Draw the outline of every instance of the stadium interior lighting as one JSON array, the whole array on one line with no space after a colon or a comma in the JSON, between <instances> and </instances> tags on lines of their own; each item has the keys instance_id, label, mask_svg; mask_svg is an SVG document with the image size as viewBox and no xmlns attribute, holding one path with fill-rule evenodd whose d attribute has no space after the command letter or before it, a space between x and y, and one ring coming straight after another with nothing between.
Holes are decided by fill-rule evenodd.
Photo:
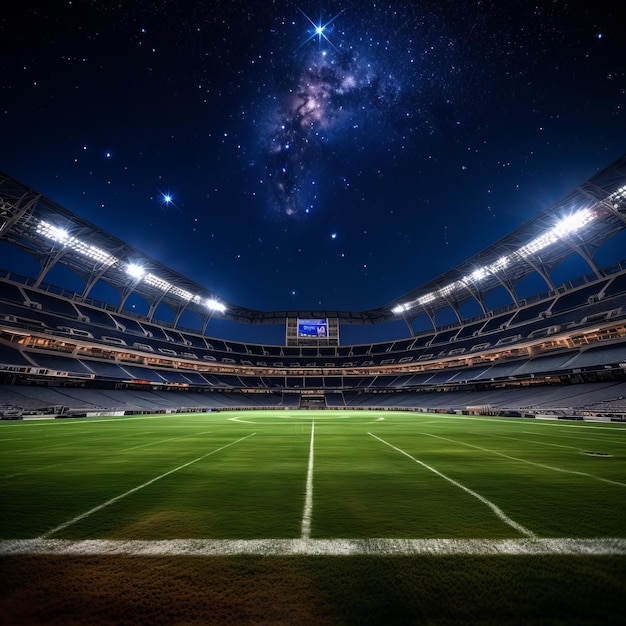
<instances>
[{"instance_id":1,"label":"stadium interior lighting","mask_svg":"<svg viewBox=\"0 0 626 626\"><path fill-rule=\"evenodd\" d=\"M554 230L556 234L564 236L579 230L587 224L593 217L593 213L588 209L584 209L579 211L578 211L572 215L564 218L555 226Z\"/></svg>"},{"instance_id":2,"label":"stadium interior lighting","mask_svg":"<svg viewBox=\"0 0 626 626\"><path fill-rule=\"evenodd\" d=\"M175 286L172 286L171 290L172 291L170 292L184 300L192 300L194 297L192 293L188 291Z\"/></svg>"},{"instance_id":3,"label":"stadium interior lighting","mask_svg":"<svg viewBox=\"0 0 626 626\"><path fill-rule=\"evenodd\" d=\"M421 305L427 304L435 299L435 295L431 293L430 293L423 296L418 299L418 303ZM406 309L410 305L404 305L406 311Z\"/></svg>"},{"instance_id":4,"label":"stadium interior lighting","mask_svg":"<svg viewBox=\"0 0 626 626\"><path fill-rule=\"evenodd\" d=\"M523 259L543 249L561 239L580 230L596 217L595 212L588 208L584 208L562 219L551 229L526 244L510 255L501 257L490 265L478 268L471 273L454 282L444 286L436 292L431 292L421 296L415 301L398 305L391 310L395 314L400 314L418 305L424 305L440 297L444 298L457 290L479 282L489 275L494 275L505 268L515 259ZM626 190L626 186L612 194L611 199Z\"/></svg>"},{"instance_id":5,"label":"stadium interior lighting","mask_svg":"<svg viewBox=\"0 0 626 626\"><path fill-rule=\"evenodd\" d=\"M151 273L147 273L144 278L144 282L150 286L159 289L163 291L169 291L172 287L171 283Z\"/></svg>"},{"instance_id":6,"label":"stadium interior lighting","mask_svg":"<svg viewBox=\"0 0 626 626\"><path fill-rule=\"evenodd\" d=\"M621 199L625 199L626 197L626 185L618 189L609 196L609 201L615 201L621 198Z\"/></svg>"},{"instance_id":7,"label":"stadium interior lighting","mask_svg":"<svg viewBox=\"0 0 626 626\"><path fill-rule=\"evenodd\" d=\"M196 304L200 304L203 300L199 295L195 295L191 292L181 288L151 273L147 273L143 267L133 263L126 264L126 273L137 280L143 280L145 284L162 291L167 292L178 297L183 300L191 301Z\"/></svg>"},{"instance_id":8,"label":"stadium interior lighting","mask_svg":"<svg viewBox=\"0 0 626 626\"><path fill-rule=\"evenodd\" d=\"M226 309L225 305L214 299L208 299L205 301L205 305L211 310L220 312L224 312L227 310Z\"/></svg>"},{"instance_id":9,"label":"stadium interior lighting","mask_svg":"<svg viewBox=\"0 0 626 626\"><path fill-rule=\"evenodd\" d=\"M140 266L135 264L129 263L126 268L127 274L133 278L137 279L141 279L145 274L145 270Z\"/></svg>"},{"instance_id":10,"label":"stadium interior lighting","mask_svg":"<svg viewBox=\"0 0 626 626\"><path fill-rule=\"evenodd\" d=\"M65 243L69 238L69 233L64 229L55 226L49 223L41 220L37 226L37 233L46 237L47 238L59 243Z\"/></svg>"},{"instance_id":11,"label":"stadium interior lighting","mask_svg":"<svg viewBox=\"0 0 626 626\"><path fill-rule=\"evenodd\" d=\"M478 282L487 276L488 272L488 268L482 267L477 269L468 276L465 277L461 280L465 283L474 283Z\"/></svg>"},{"instance_id":12,"label":"stadium interior lighting","mask_svg":"<svg viewBox=\"0 0 626 626\"><path fill-rule=\"evenodd\" d=\"M551 229L533 240L518 250L515 254L522 258L525 258L545 248L558 240L579 230L595 218L594 212L589 209L583 209L559 221L559 223Z\"/></svg>"},{"instance_id":13,"label":"stadium interior lighting","mask_svg":"<svg viewBox=\"0 0 626 626\"><path fill-rule=\"evenodd\" d=\"M36 230L37 233L55 242L60 243L65 247L70 249L82 255L108 266L112 265L118 261L114 256L103 250L95 246L70 235L66 230L55 226L45 221L41 220L37 225Z\"/></svg>"}]
</instances>

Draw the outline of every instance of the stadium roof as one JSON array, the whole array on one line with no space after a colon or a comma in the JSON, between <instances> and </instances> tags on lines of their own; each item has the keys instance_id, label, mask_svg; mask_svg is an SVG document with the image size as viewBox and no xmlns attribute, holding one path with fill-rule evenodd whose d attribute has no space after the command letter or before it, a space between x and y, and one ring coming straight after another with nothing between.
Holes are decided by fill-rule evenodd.
<instances>
[{"instance_id":1,"label":"stadium roof","mask_svg":"<svg viewBox=\"0 0 626 626\"><path fill-rule=\"evenodd\" d=\"M257 324L282 323L287 317L338 318L341 323L372 324L403 318L408 322L425 313L432 319L439 310L449 307L460 317L459 306L473 298L487 314L485 297L502 286L510 295L513 303L519 303L514 287L526 276L535 273L543 277L547 289L554 289L549 275L555 267L572 255L580 255L599 278L602 274L593 261L594 254L606 241L626 227L626 154L560 200L490 246L456 267L383 306L359 312L328 310L261 311L237 305L144 254L140 251L5 174L0 174L0 239L16 246L37 260L42 267L34 286L45 281L46 274L55 264L63 264L84 279L85 284L84 297L88 298L91 290L98 281L103 281L120 293L120 311L131 294L138 294L150 304L150 317L161 303L175 311L176 319L187 309L209 320L214 313L237 322Z\"/></svg>"}]
</instances>

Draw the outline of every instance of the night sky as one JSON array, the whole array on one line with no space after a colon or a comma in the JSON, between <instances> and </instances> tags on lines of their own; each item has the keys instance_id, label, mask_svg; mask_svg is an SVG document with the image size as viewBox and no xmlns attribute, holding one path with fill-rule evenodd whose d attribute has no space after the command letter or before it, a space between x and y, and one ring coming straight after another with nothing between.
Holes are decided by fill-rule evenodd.
<instances>
[{"instance_id":1,"label":"night sky","mask_svg":"<svg viewBox=\"0 0 626 626\"><path fill-rule=\"evenodd\" d=\"M262 310L321 308L360 310L383 305L468 258L531 217L626 152L626 46L619 2L434 1L428 2L195 1L115 2L10 0L0 15L0 169L232 302Z\"/></svg>"}]
</instances>

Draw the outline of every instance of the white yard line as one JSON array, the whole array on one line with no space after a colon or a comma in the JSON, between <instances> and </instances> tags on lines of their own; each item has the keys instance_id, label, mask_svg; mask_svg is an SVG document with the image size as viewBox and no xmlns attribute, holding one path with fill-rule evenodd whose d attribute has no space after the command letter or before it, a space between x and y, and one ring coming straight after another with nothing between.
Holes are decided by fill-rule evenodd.
<instances>
[{"instance_id":1,"label":"white yard line","mask_svg":"<svg viewBox=\"0 0 626 626\"><path fill-rule=\"evenodd\" d=\"M586 477L603 482L623 487L626 487L626 483L621 482L601 477L588 473L574 470L570 470L531 461L522 458L510 456L500 452L471 444L448 438L428 433L420 433L428 436L472 448L492 454L511 460L520 462L553 471Z\"/></svg>"},{"instance_id":2,"label":"white yard line","mask_svg":"<svg viewBox=\"0 0 626 626\"><path fill-rule=\"evenodd\" d=\"M82 462L81 459L75 459L68 461L39 467L4 475L0 475L0 480L5 480L12 479L16 477L44 471L48 469L65 465L69 463ZM177 439L199 435L208 433L213 431L201 431L203 432L194 433L180 437L172 438L146 444L125 448L115 451L117 453L153 445ZM107 436L103 439L110 439L112 438ZM153 431L148 432L142 434L149 434ZM61 445L72 445L70 443ZM79 442L72 442L78 445Z\"/></svg>"},{"instance_id":3,"label":"white yard line","mask_svg":"<svg viewBox=\"0 0 626 626\"><path fill-rule=\"evenodd\" d=\"M128 496L176 472L200 461L218 452L247 439L257 433L253 433L245 437L239 439L179 466L113 498L73 518L48 531L41 536L41 539L45 539L65 529L79 521Z\"/></svg>"},{"instance_id":4,"label":"white yard line","mask_svg":"<svg viewBox=\"0 0 626 626\"><path fill-rule=\"evenodd\" d=\"M314 457L314 427L315 421L313 420L311 424L311 432L309 458L306 483L306 492L304 509L301 527L301 538L305 540L310 538L313 498L313 479Z\"/></svg>"},{"instance_id":5,"label":"white yard line","mask_svg":"<svg viewBox=\"0 0 626 626\"><path fill-rule=\"evenodd\" d=\"M250 424L256 424L256 422L249 421L241 419L237 417L232 417L227 419L230 421L239 423Z\"/></svg>"},{"instance_id":6,"label":"white yard line","mask_svg":"<svg viewBox=\"0 0 626 626\"><path fill-rule=\"evenodd\" d=\"M194 432L187 435L176 437L169 438L148 443L121 449L116 452L123 452L140 448L152 446L167 442L191 437L195 436L209 433L214 431L202 431L200 432Z\"/></svg>"},{"instance_id":7,"label":"white yard line","mask_svg":"<svg viewBox=\"0 0 626 626\"><path fill-rule=\"evenodd\" d=\"M34 555L77 556L143 556L154 557L259 555L264 556L409 556L422 555L435 556L466 555L489 556L496 555L529 556L538 555L605 556L626 555L626 538L566 538L498 539L398 539L374 538L370 539L260 539L238 540L186 539L152 541L132 540L107 540L101 539L77 541L45 539L0 540L0 556Z\"/></svg>"},{"instance_id":8,"label":"white yard line","mask_svg":"<svg viewBox=\"0 0 626 626\"><path fill-rule=\"evenodd\" d=\"M532 443L541 445L546 446L563 448L568 449L575 450L579 452L584 452L586 449L578 447L541 441L534 439L529 440L522 438L505 436L501 435L497 435L486 433L481 433L481 436L484 436L499 439L518 441L525 443Z\"/></svg>"},{"instance_id":9,"label":"white yard line","mask_svg":"<svg viewBox=\"0 0 626 626\"><path fill-rule=\"evenodd\" d=\"M5 452L5 454L14 453L20 453L36 451L41 450L46 450L54 448L63 447L74 445L79 445L74 441L70 442L56 444L52 444L44 446L37 446L29 448L17 449L13 449Z\"/></svg>"},{"instance_id":10,"label":"white yard line","mask_svg":"<svg viewBox=\"0 0 626 626\"><path fill-rule=\"evenodd\" d=\"M535 435L539 434L543 437L557 437L560 439L574 439L579 442L581 441L581 436L584 436L583 443L586 443L592 441L602 442L603 444L616 445L626 445L626 441L623 435L619 435L619 438L614 438L610 437L610 433L606 433L606 436L598 437L594 437L590 436L586 433L578 433L574 432L568 433L562 433L554 434L546 432L541 433L526 431L522 431L522 433ZM605 433L600 433L598 434L602 435Z\"/></svg>"},{"instance_id":11,"label":"white yard line","mask_svg":"<svg viewBox=\"0 0 626 626\"><path fill-rule=\"evenodd\" d=\"M527 537L534 539L536 538L534 533L520 524L510 518L496 505L481 495L442 473L430 466L414 457L405 451L397 447L377 436L368 432L370 436L376 439L412 460L423 467L434 473L440 477L474 497L489 507L499 519L519 532Z\"/></svg>"}]
</instances>

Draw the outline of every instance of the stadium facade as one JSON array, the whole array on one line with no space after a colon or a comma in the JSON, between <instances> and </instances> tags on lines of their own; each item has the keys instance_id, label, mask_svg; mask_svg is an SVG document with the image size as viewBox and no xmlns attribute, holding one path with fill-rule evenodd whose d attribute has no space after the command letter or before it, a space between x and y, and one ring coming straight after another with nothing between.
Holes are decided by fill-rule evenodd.
<instances>
[{"instance_id":1,"label":"stadium facade","mask_svg":"<svg viewBox=\"0 0 626 626\"><path fill-rule=\"evenodd\" d=\"M230 302L6 175L0 174L0 242L37 260L37 275L25 276L6 270L0 272L0 410L8 418L42 411L75 416L107 413L200 410L245 407L384 407L446 411L624 420L626 405L626 260L600 267L596 254L626 227L626 154L532 219L461 264L387 304L364 311L315 310L259 311ZM211 337L211 320L218 317L242 324L283 324L286 341L281 345L235 341ZM340 327L346 324L380 324L399 319L406 321L407 337L393 341L341 346ZM574 257L583 263L586 272L565 284L554 284L553 270ZM85 285L80 292L50 282L49 276L58 265L70 270ZM531 296L520 297L518 286L529 277L536 277L542 288ZM119 296L114 304L98 301L94 296L100 283ZM138 297L146 303L146 314L139 315L127 304ZM416 332L416 321L426 322L427 329ZM441 326L442 312L454 321ZM464 318L468 306L479 314ZM191 317L197 322L194 328L184 326ZM166 309L168 321L159 318Z\"/></svg>"}]
</instances>

